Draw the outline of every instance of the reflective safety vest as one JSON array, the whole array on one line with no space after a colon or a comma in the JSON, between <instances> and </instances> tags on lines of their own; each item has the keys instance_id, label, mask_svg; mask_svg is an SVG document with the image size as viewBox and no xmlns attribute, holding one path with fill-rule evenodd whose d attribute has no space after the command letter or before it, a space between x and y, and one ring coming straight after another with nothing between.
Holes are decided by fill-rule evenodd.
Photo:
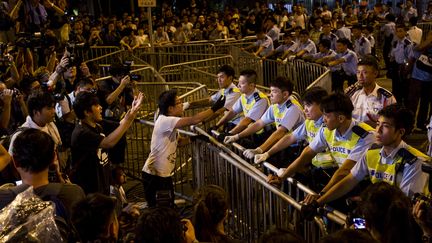
<instances>
[{"instance_id":1,"label":"reflective safety vest","mask_svg":"<svg viewBox=\"0 0 432 243\"><path fill-rule=\"evenodd\" d=\"M322 152L316 154L316 155L312 160L312 164L316 167L323 168L327 168L336 167L337 165L334 160L327 148L325 152ZM316 136L324 123L318 126L315 126L315 121L313 120L308 119L306 120L305 121L305 126L307 134L307 139L308 143L311 143L312 141Z\"/></svg>"},{"instance_id":2,"label":"reflective safety vest","mask_svg":"<svg viewBox=\"0 0 432 243\"><path fill-rule=\"evenodd\" d=\"M419 157L424 159L426 161L431 159L429 157L411 146L407 146L407 148L401 148L397 153L392 164L384 164L380 163L381 159L380 148L372 148L367 151L366 156L366 162L369 172L369 177L371 182L375 183L383 181L388 183L391 185L395 185L399 186L401 182L405 165L406 164L412 164L416 162Z\"/></svg>"},{"instance_id":3,"label":"reflective safety vest","mask_svg":"<svg viewBox=\"0 0 432 243\"><path fill-rule=\"evenodd\" d=\"M279 109L277 104L274 104L272 105L273 115L275 119L275 121L274 123L276 127L276 130L280 125L282 120L288 110L292 105L296 105L299 109L303 111L303 108L301 104L296 99L292 97L287 100L285 104L286 108L281 112Z\"/></svg>"},{"instance_id":4,"label":"reflective safety vest","mask_svg":"<svg viewBox=\"0 0 432 243\"><path fill-rule=\"evenodd\" d=\"M234 92L234 93L238 93L241 91L236 87L232 87L234 88L229 88L228 91L229 93ZM225 95L225 89L223 88L219 90L220 95L223 96Z\"/></svg>"},{"instance_id":5,"label":"reflective safety vest","mask_svg":"<svg viewBox=\"0 0 432 243\"><path fill-rule=\"evenodd\" d=\"M241 98L240 96L243 112L244 116L252 109L256 102L257 102L261 99L265 99L266 100L268 105L270 104L268 97L263 93L259 91L258 92L254 92L253 97L254 95L254 98L248 105L247 101L246 96L245 94L241 94ZM264 132L264 129L262 129L257 132L256 133L256 134L260 134Z\"/></svg>"},{"instance_id":6,"label":"reflective safety vest","mask_svg":"<svg viewBox=\"0 0 432 243\"><path fill-rule=\"evenodd\" d=\"M367 136L369 132L373 131L374 129L365 123L361 122L360 123L352 127L352 134L350 140L345 140L339 141L336 139L336 135L337 129L331 131L324 127L324 136L326 140L329 147L328 148L331 154L335 161L338 165L340 167L343 163L361 138L363 138Z\"/></svg>"}]
</instances>

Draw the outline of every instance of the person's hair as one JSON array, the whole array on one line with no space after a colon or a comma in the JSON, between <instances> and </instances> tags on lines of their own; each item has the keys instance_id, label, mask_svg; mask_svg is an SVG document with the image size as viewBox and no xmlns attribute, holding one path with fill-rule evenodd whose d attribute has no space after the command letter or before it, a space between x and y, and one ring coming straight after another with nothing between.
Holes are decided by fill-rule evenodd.
<instances>
[{"instance_id":1,"label":"person's hair","mask_svg":"<svg viewBox=\"0 0 432 243\"><path fill-rule=\"evenodd\" d=\"M387 106L378 112L378 115L393 120L396 129L401 129L401 128L405 129L405 132L404 137L410 134L414 126L414 115L412 111L403 106L397 104L393 104L388 106Z\"/></svg>"},{"instance_id":2,"label":"person's hair","mask_svg":"<svg viewBox=\"0 0 432 243\"><path fill-rule=\"evenodd\" d=\"M125 173L124 172L124 171L122 167L120 166L116 166L112 169L111 170L111 181L112 183L110 184L114 185L118 183L118 178Z\"/></svg>"},{"instance_id":3,"label":"person's hair","mask_svg":"<svg viewBox=\"0 0 432 243\"><path fill-rule=\"evenodd\" d=\"M320 243L378 243L378 241L373 238L367 231L363 231L352 229L345 229L341 230L331 234L324 237L320 240Z\"/></svg>"},{"instance_id":4,"label":"person's hair","mask_svg":"<svg viewBox=\"0 0 432 243\"><path fill-rule=\"evenodd\" d=\"M379 71L379 65L377 59L372 55L366 55L359 61L358 66L368 66L372 67L375 71Z\"/></svg>"},{"instance_id":5,"label":"person's hair","mask_svg":"<svg viewBox=\"0 0 432 243\"><path fill-rule=\"evenodd\" d=\"M320 44L326 48L326 49L330 49L331 47L331 41L328 39L323 39L318 43Z\"/></svg>"},{"instance_id":6,"label":"person's hair","mask_svg":"<svg viewBox=\"0 0 432 243\"><path fill-rule=\"evenodd\" d=\"M35 112L39 112L45 107L50 108L55 106L55 100L51 93L41 91L37 91L30 94L27 100L28 113L32 119L35 113Z\"/></svg>"},{"instance_id":7,"label":"person's hair","mask_svg":"<svg viewBox=\"0 0 432 243\"><path fill-rule=\"evenodd\" d=\"M218 242L217 238L218 239L223 238L223 235L217 231L217 225L225 218L228 208L229 208L227 195L223 188L216 185L208 185L203 187L198 190L194 197L194 209L193 220L195 228L196 236L200 241Z\"/></svg>"},{"instance_id":8,"label":"person's hair","mask_svg":"<svg viewBox=\"0 0 432 243\"><path fill-rule=\"evenodd\" d=\"M257 82L257 74L255 70L251 69L245 69L240 72L240 76L245 76L247 80L247 81L249 84L252 83L256 84Z\"/></svg>"},{"instance_id":9,"label":"person's hair","mask_svg":"<svg viewBox=\"0 0 432 243\"><path fill-rule=\"evenodd\" d=\"M304 29L300 31L299 35L305 35L309 36L309 32L306 30Z\"/></svg>"},{"instance_id":10,"label":"person's hair","mask_svg":"<svg viewBox=\"0 0 432 243\"><path fill-rule=\"evenodd\" d=\"M158 106L160 114L165 115L169 114L168 113L168 108L171 106L175 106L176 101L177 91L175 90L168 90L161 93L158 99Z\"/></svg>"},{"instance_id":11,"label":"person's hair","mask_svg":"<svg viewBox=\"0 0 432 243\"><path fill-rule=\"evenodd\" d=\"M395 15L391 14L387 14L385 17L386 20L390 22L394 22L396 19Z\"/></svg>"},{"instance_id":12,"label":"person's hair","mask_svg":"<svg viewBox=\"0 0 432 243\"><path fill-rule=\"evenodd\" d=\"M412 16L414 17L410 17L409 22L411 26L416 26L418 21L418 17Z\"/></svg>"},{"instance_id":13,"label":"person's hair","mask_svg":"<svg viewBox=\"0 0 432 243\"><path fill-rule=\"evenodd\" d=\"M93 86L95 85L94 81L90 78L86 77L87 78L83 78L78 81L80 82L76 82L75 88L82 88L88 85L92 85Z\"/></svg>"},{"instance_id":14,"label":"person's hair","mask_svg":"<svg viewBox=\"0 0 432 243\"><path fill-rule=\"evenodd\" d=\"M279 88L282 92L284 91L288 91L290 95L291 94L292 94L294 88L294 84L288 79L282 76L278 76L270 83L269 87L274 87Z\"/></svg>"},{"instance_id":15,"label":"person's hair","mask_svg":"<svg viewBox=\"0 0 432 243\"><path fill-rule=\"evenodd\" d=\"M316 104L320 105L324 97L328 96L328 92L324 89L322 87L316 86L306 90L302 97L302 101L308 104L316 103Z\"/></svg>"},{"instance_id":16,"label":"person's hair","mask_svg":"<svg viewBox=\"0 0 432 243\"><path fill-rule=\"evenodd\" d=\"M403 29L404 31L408 31L409 27L404 23L397 23L395 27L395 30L399 29Z\"/></svg>"},{"instance_id":17,"label":"person's hair","mask_svg":"<svg viewBox=\"0 0 432 243\"><path fill-rule=\"evenodd\" d=\"M340 43L346 46L349 46L351 43L351 41L346 38L341 38L337 40L337 43Z\"/></svg>"},{"instance_id":18,"label":"person's hair","mask_svg":"<svg viewBox=\"0 0 432 243\"><path fill-rule=\"evenodd\" d=\"M338 92L339 93L334 93L329 95L322 99L321 104L321 108L323 112L327 113L336 112L334 113L339 113L343 115L348 119L351 119L352 115L352 112L354 109L352 102L348 96L342 93Z\"/></svg>"},{"instance_id":19,"label":"person's hair","mask_svg":"<svg viewBox=\"0 0 432 243\"><path fill-rule=\"evenodd\" d=\"M288 229L281 228L274 226L273 226L263 234L261 236L259 240L260 243L301 243L306 242L306 241L293 231Z\"/></svg>"},{"instance_id":20,"label":"person's hair","mask_svg":"<svg viewBox=\"0 0 432 243\"><path fill-rule=\"evenodd\" d=\"M323 26L326 25L331 25L331 22L328 20L323 20L322 26L323 24Z\"/></svg>"},{"instance_id":21,"label":"person's hair","mask_svg":"<svg viewBox=\"0 0 432 243\"><path fill-rule=\"evenodd\" d=\"M83 242L92 241L99 239L106 239L109 225L110 225L111 219L115 214L115 210L116 202L114 198L104 195L100 193L88 194L84 199L77 202L72 208L71 220L75 227L80 237Z\"/></svg>"},{"instance_id":22,"label":"person's hair","mask_svg":"<svg viewBox=\"0 0 432 243\"><path fill-rule=\"evenodd\" d=\"M49 165L53 162L55 154L55 145L53 140L48 134L37 129L32 128L28 128L23 131L17 135L12 147L13 157L17 167L19 167L26 172L34 173L38 173L48 169Z\"/></svg>"},{"instance_id":23,"label":"person's hair","mask_svg":"<svg viewBox=\"0 0 432 243\"><path fill-rule=\"evenodd\" d=\"M167 242L174 243L179 243L183 242L184 238L184 226L182 222L178 213L174 209L170 208L158 207L152 208L146 208L141 215L135 228L135 242L140 243L163 243Z\"/></svg>"},{"instance_id":24,"label":"person's hair","mask_svg":"<svg viewBox=\"0 0 432 243\"><path fill-rule=\"evenodd\" d=\"M217 73L223 73L228 76L234 78L235 74L235 71L232 66L228 65L224 65L222 66L218 69Z\"/></svg>"},{"instance_id":25,"label":"person's hair","mask_svg":"<svg viewBox=\"0 0 432 243\"><path fill-rule=\"evenodd\" d=\"M410 209L411 203L409 198L397 187L384 182L379 182L369 186L361 195L362 200L358 208L362 214L366 221L368 228L379 233L381 242L384 243L408 243L421 242L421 231L415 221Z\"/></svg>"},{"instance_id":26,"label":"person's hair","mask_svg":"<svg viewBox=\"0 0 432 243\"><path fill-rule=\"evenodd\" d=\"M20 83L19 84L19 89L25 93L28 94L30 94L32 90L32 84L36 81L40 83L37 79L30 75L25 75L22 79Z\"/></svg>"},{"instance_id":27,"label":"person's hair","mask_svg":"<svg viewBox=\"0 0 432 243\"><path fill-rule=\"evenodd\" d=\"M265 34L266 33L265 29L261 28L258 28L255 32L256 35L263 34Z\"/></svg>"},{"instance_id":28,"label":"person's hair","mask_svg":"<svg viewBox=\"0 0 432 243\"><path fill-rule=\"evenodd\" d=\"M75 99L75 101L73 105L73 108L78 119L84 119L85 117L85 111L89 112L92 110L92 106L101 104L100 103L98 98L95 94L88 92L82 92L78 93Z\"/></svg>"}]
</instances>

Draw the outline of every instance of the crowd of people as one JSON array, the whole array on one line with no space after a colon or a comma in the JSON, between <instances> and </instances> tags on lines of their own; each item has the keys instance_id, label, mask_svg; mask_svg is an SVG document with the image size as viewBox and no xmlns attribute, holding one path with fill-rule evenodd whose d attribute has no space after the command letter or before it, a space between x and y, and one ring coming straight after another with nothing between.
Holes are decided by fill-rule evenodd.
<instances>
[{"instance_id":1,"label":"crowd of people","mask_svg":"<svg viewBox=\"0 0 432 243\"><path fill-rule=\"evenodd\" d=\"M150 35L145 13L95 17L69 12L67 0L1 1L0 18L0 79L0 132L3 137L0 153L1 184L20 181L22 185L0 189L0 208L5 207L21 192L32 186L35 194L43 198L56 199L56 205L63 205L66 223L76 229L77 237L67 236L70 240L114 242L120 239L141 242L237 242L227 235L224 224L229 215L228 199L223 189L216 186L206 186L197 193L192 221L181 219L177 212L161 206L174 207L174 193L171 175L174 169L177 147L190 143L189 139L178 135L177 129L215 119L220 141L228 144L239 142L247 148L243 155L257 163L268 161L281 169L277 175L269 175L268 182L280 186L288 176L298 176L319 194L305 197L303 214L311 214L317 206L328 203L340 206L346 197L363 190L362 182L368 181L374 184L362 194L361 215L365 218L370 235L347 230L333 236L341 238L359 234L358 238L383 242L416 242L417 237L432 235L426 212L427 203L419 202L413 207L408 199L425 188L429 176L420 169L423 162L430 161L429 157L406 143L404 139L414 128L422 132L427 131L428 112L432 90L431 79L432 32L423 39L417 21L432 21L432 2L421 16L409 1L395 8L379 3L372 9L367 9L367 1L353 2L330 10L326 4L314 8L310 13L299 3L289 11L281 4L268 5L257 2L253 8L243 9L226 7L223 11L210 10L206 1L191 1L190 6L176 13L169 4L163 4L153 18L155 33ZM138 89L125 63L113 63L110 68L111 78L95 83L99 67L90 66L75 56L74 49L96 45L119 46L130 51L151 44L161 45L199 40L236 39L256 34L257 42L246 48L263 60L272 59L282 63L298 58L329 66L332 72L332 94L318 87L307 90L301 97L295 96L295 88L289 77L279 77L269 80L270 98L255 86L262 81L254 70L246 69L239 73L238 84L233 83L236 76L233 67L226 65L219 67L217 81L221 90L207 99L184 103L174 90L164 91L158 99L159 115L156 119L149 154L142 169L142 178L145 195L149 208L144 211L135 204L128 202L124 189L125 175L120 166L125 161L126 132L132 124L146 98ZM262 243L278 239L302 241L290 230L274 228L262 236ZM376 56L383 59L392 82L392 92L379 86L375 81L381 71ZM190 117L183 117L183 110L204 106L212 107ZM381 31L384 39L382 47L374 33ZM395 221L407 224L395 225L386 223ZM330 236L323 242L333 242ZM345 80L349 87L344 89Z\"/></svg>"}]
</instances>

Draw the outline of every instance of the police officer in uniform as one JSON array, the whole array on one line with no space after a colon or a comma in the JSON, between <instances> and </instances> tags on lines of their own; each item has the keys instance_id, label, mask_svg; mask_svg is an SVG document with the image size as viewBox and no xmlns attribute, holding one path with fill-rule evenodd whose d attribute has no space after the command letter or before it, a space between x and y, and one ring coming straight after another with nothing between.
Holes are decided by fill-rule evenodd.
<instances>
[{"instance_id":1,"label":"police officer in uniform","mask_svg":"<svg viewBox=\"0 0 432 243\"><path fill-rule=\"evenodd\" d=\"M397 25L396 30L395 37L396 37L392 43L392 48L390 52L390 67L388 71L389 76L392 80L392 91L396 98L399 103L407 105L408 94L407 90L409 89L409 80L411 73L410 65L410 60L413 56L413 45L411 41L406 37L406 27L403 25Z\"/></svg>"},{"instance_id":2,"label":"police officer in uniform","mask_svg":"<svg viewBox=\"0 0 432 243\"><path fill-rule=\"evenodd\" d=\"M331 25L329 21L325 21L323 24L322 28L322 32L319 38L319 41L320 43L325 39L330 41L331 45L330 50L331 48L334 52L336 49L336 43L338 39L338 38L335 34L331 32Z\"/></svg>"},{"instance_id":3,"label":"police officer in uniform","mask_svg":"<svg viewBox=\"0 0 432 243\"><path fill-rule=\"evenodd\" d=\"M304 117L303 108L296 98L292 95L294 86L290 81L283 77L278 77L270 84L271 94L270 99L272 104L258 121L237 135L226 137L225 143L233 142L241 138L249 136L252 134L269 125L274 125L276 129L264 143L259 147L254 146L255 149L249 149L245 150L243 155L248 159L252 159L256 153L262 153L263 149L267 149L274 144L288 132L292 131L304 121ZM296 152L294 147L288 151L287 150L285 155L291 157ZM282 160L275 160L275 166L281 166L281 163L286 162Z\"/></svg>"},{"instance_id":4,"label":"police officer in uniform","mask_svg":"<svg viewBox=\"0 0 432 243\"><path fill-rule=\"evenodd\" d=\"M284 171L282 175L276 176L269 176L269 183L279 184L287 178L302 170L318 153L328 149L331 155L339 167L322 191L326 191L346 176L355 164L362 158L364 154L374 142L373 128L366 124L352 119L351 115L354 107L349 97L341 93L333 93L322 100L321 106L323 113L324 122L326 127L320 130L316 136L295 161ZM315 200L316 196L310 195L305 200L308 202Z\"/></svg>"},{"instance_id":5,"label":"police officer in uniform","mask_svg":"<svg viewBox=\"0 0 432 243\"><path fill-rule=\"evenodd\" d=\"M353 104L354 105L353 118L359 121L364 122L375 128L378 117L378 112L386 106L396 103L396 100L392 93L376 84L376 79L379 74L379 70L378 63L375 57L369 55L366 56L359 62L357 70L357 83L351 86L346 90L346 94L350 97Z\"/></svg>"},{"instance_id":6,"label":"police officer in uniform","mask_svg":"<svg viewBox=\"0 0 432 243\"><path fill-rule=\"evenodd\" d=\"M430 161L430 157L417 150L404 142L403 138L410 133L413 126L414 120L413 113L405 108L395 104L386 107L379 112L380 117L376 129L376 142L353 168L349 174L323 194L317 200L318 205L332 201L344 195L354 188L357 184L365 178L368 178L371 183L375 183L383 181L400 188L406 195L410 197L417 193L423 193L426 186L428 176L420 169L423 162Z\"/></svg>"},{"instance_id":7,"label":"police officer in uniform","mask_svg":"<svg viewBox=\"0 0 432 243\"><path fill-rule=\"evenodd\" d=\"M358 59L356 53L349 49L348 50L348 46L352 43L348 39L342 38L344 39L338 39L336 46L337 55L333 57L325 59L325 61L329 61L328 64L332 71L332 91L343 91L343 87L344 81L348 81L348 85L354 84L357 80L356 76Z\"/></svg>"},{"instance_id":8,"label":"police officer in uniform","mask_svg":"<svg viewBox=\"0 0 432 243\"><path fill-rule=\"evenodd\" d=\"M233 82L235 74L234 70L231 66L227 65L223 65L218 69L217 74L217 82L220 89L219 91L208 98L196 101L190 102L185 102L183 105L185 110L189 108L193 108L205 106L209 106L215 103L221 96L225 96L225 104L223 108L215 112L213 116L207 119L206 122L209 122L230 109L239 98L241 94L239 89L237 87ZM240 116L238 116L226 123L227 130L231 130L234 126L238 124L240 120ZM214 129L218 129L215 126Z\"/></svg>"},{"instance_id":9,"label":"police officer in uniform","mask_svg":"<svg viewBox=\"0 0 432 243\"><path fill-rule=\"evenodd\" d=\"M255 87L257 80L257 75L255 71L250 69L246 69L248 70L243 70L240 74L238 85L241 93L240 97L229 110L216 124L218 128L232 119L237 115L243 113L243 117L237 125L229 131L227 135L233 135L237 134L241 132L245 129L251 124L258 120L266 110L270 103L266 95ZM260 131L253 137L257 140L262 140L263 132L264 131ZM225 135L223 135L222 140Z\"/></svg>"},{"instance_id":10,"label":"police officer in uniform","mask_svg":"<svg viewBox=\"0 0 432 243\"><path fill-rule=\"evenodd\" d=\"M354 50L356 53L359 59L363 58L364 56L372 54L371 53L371 44L367 38L362 34L362 27L359 25L355 25L352 27L352 31L354 42Z\"/></svg>"},{"instance_id":11,"label":"police officer in uniform","mask_svg":"<svg viewBox=\"0 0 432 243\"><path fill-rule=\"evenodd\" d=\"M306 91L302 98L306 119L304 123L302 124L291 133L287 134L274 145L266 152L261 154L256 154L254 160L255 163L260 163L270 158L275 154L293 144L303 141L310 143L323 127L324 125L322 114L320 107L321 102L324 97L328 95L326 90L317 86L311 88ZM310 185L313 190L321 190L327 183L337 168L337 165L330 154L330 152L326 149L325 151L318 153L311 161Z\"/></svg>"}]
</instances>

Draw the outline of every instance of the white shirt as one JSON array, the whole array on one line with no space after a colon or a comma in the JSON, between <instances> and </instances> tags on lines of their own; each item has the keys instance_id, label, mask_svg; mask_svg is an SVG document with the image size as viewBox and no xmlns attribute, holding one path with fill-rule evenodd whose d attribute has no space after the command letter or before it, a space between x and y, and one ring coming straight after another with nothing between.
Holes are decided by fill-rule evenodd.
<instances>
[{"instance_id":1,"label":"white shirt","mask_svg":"<svg viewBox=\"0 0 432 243\"><path fill-rule=\"evenodd\" d=\"M363 88L357 91L350 97L353 104L354 108L352 115L353 119L364 122L369 121L377 122L378 118L378 112L386 106L396 103L395 96L387 97L382 92L390 92L384 89L377 84L376 84L374 89L368 96L365 92Z\"/></svg>"},{"instance_id":2,"label":"white shirt","mask_svg":"<svg viewBox=\"0 0 432 243\"><path fill-rule=\"evenodd\" d=\"M152 175L163 177L169 177L173 171L175 166L176 158L176 153L178 142L178 133L175 127L177 123L181 118L172 116L167 116L160 114L155 123L154 129L152 134L151 145L151 150L149 155L143 167L142 171Z\"/></svg>"},{"instance_id":3,"label":"white shirt","mask_svg":"<svg viewBox=\"0 0 432 243\"><path fill-rule=\"evenodd\" d=\"M410 40L416 44L417 45L419 45L421 43L422 37L422 29L421 29L416 26L412 26L407 32Z\"/></svg>"}]
</instances>

